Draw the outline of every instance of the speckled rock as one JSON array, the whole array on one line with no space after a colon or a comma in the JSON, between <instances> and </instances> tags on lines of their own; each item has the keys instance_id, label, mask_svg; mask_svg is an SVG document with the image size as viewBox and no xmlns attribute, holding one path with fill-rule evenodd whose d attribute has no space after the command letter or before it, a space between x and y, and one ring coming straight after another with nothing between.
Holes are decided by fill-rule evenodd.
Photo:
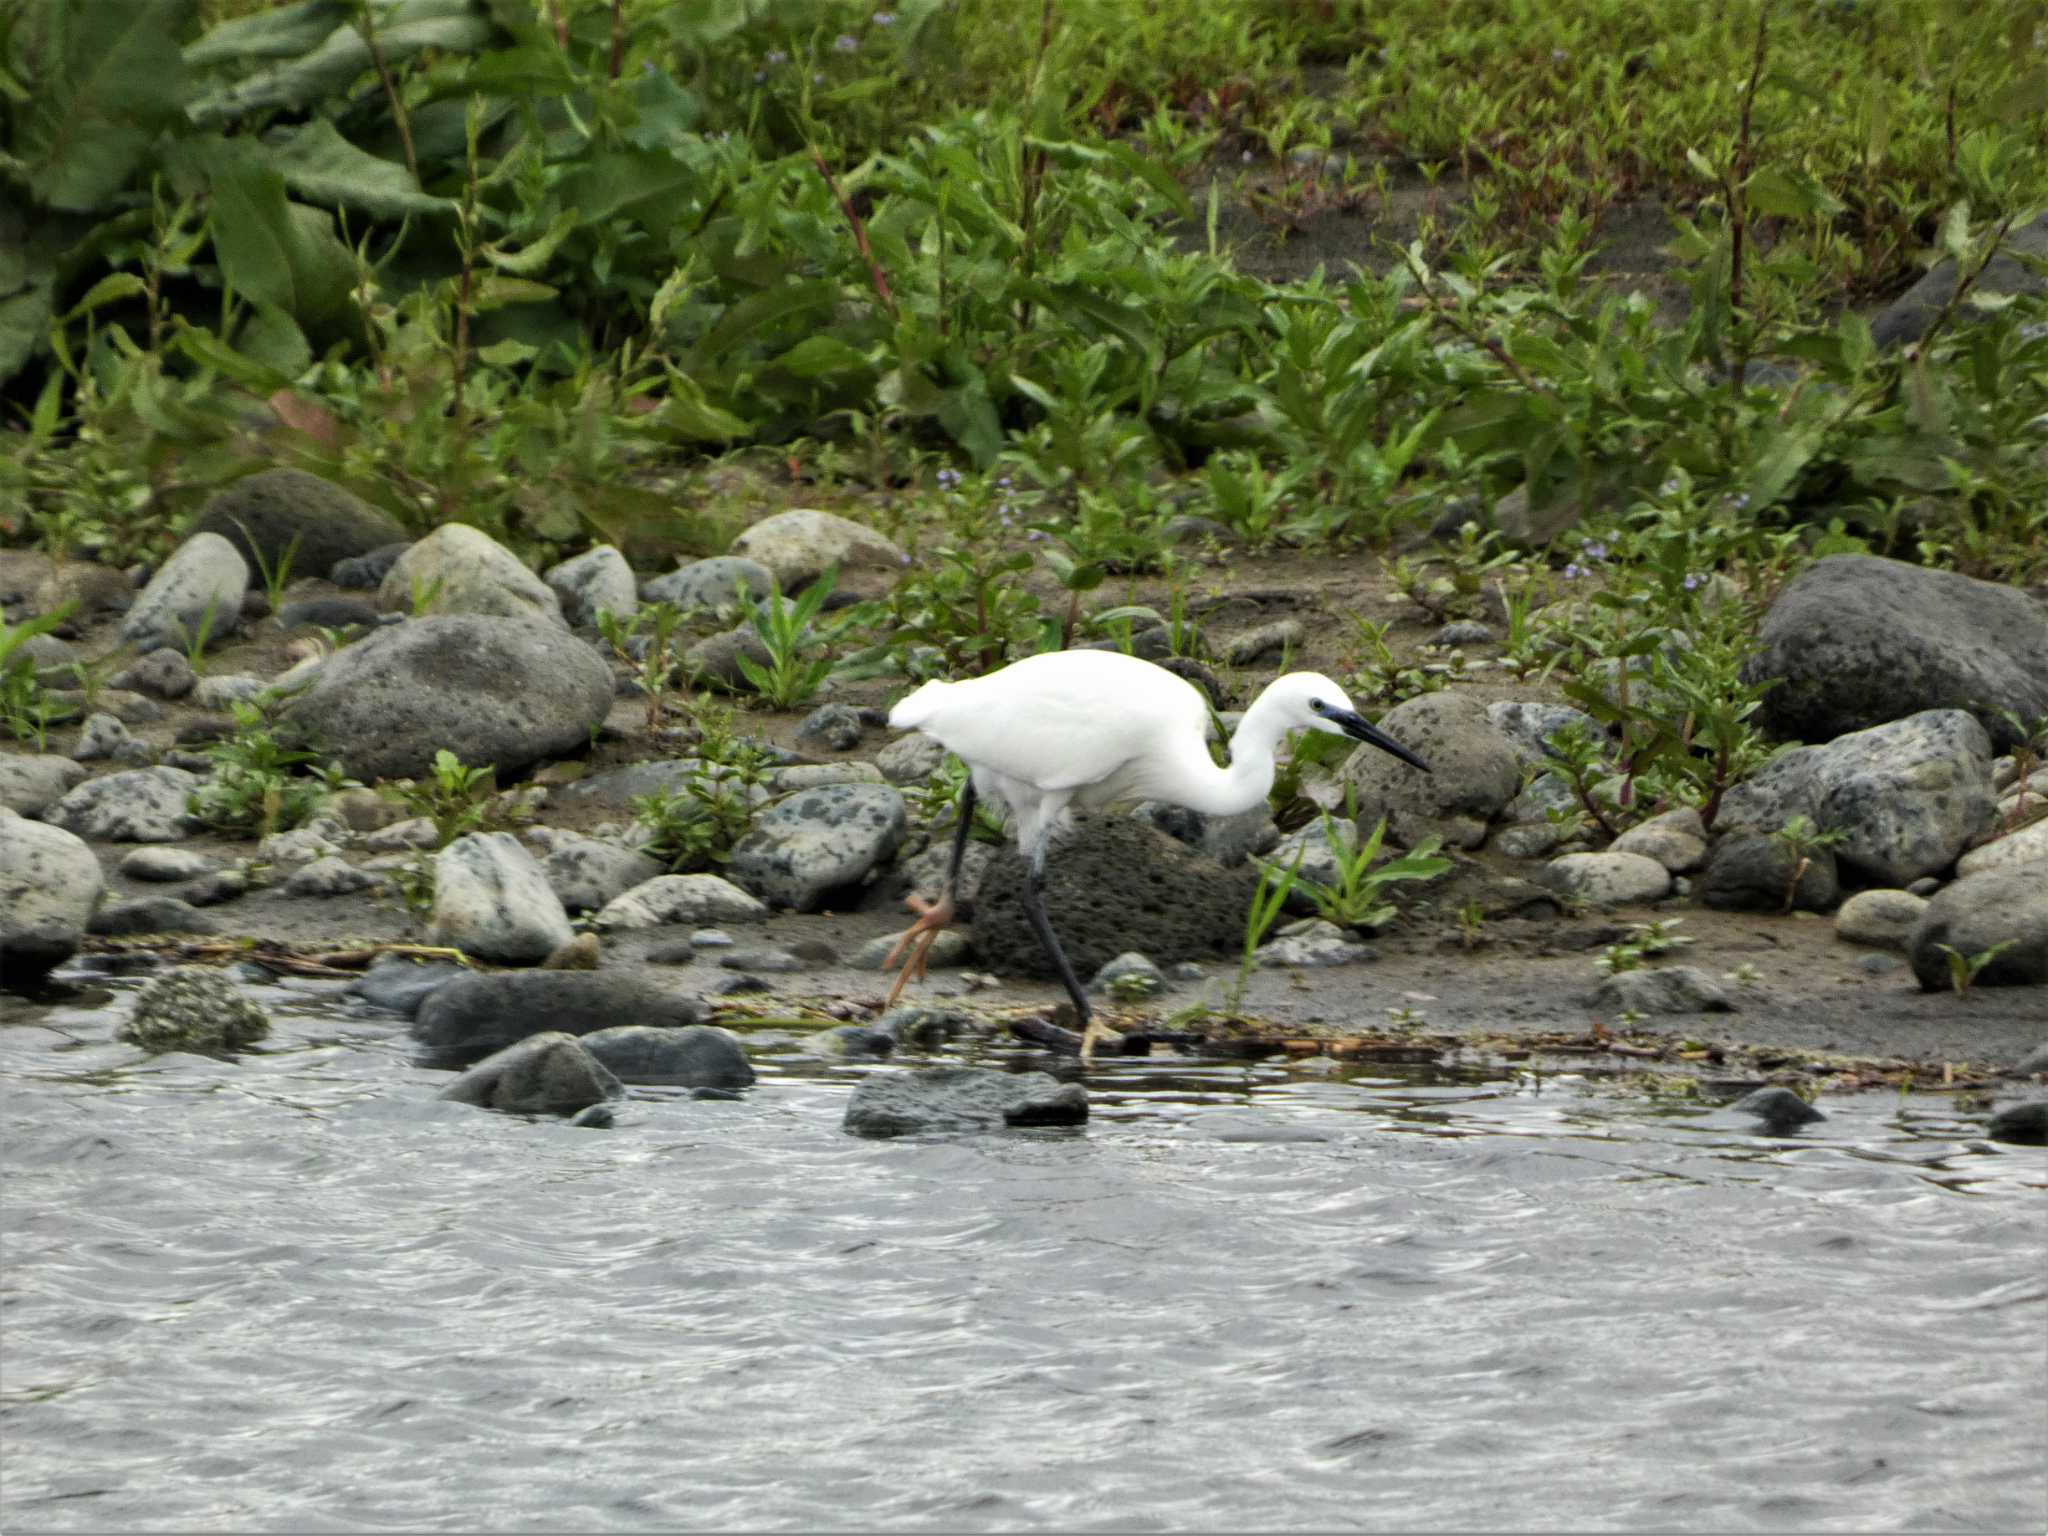
<instances>
[{"instance_id":1,"label":"speckled rock","mask_svg":"<svg viewBox=\"0 0 2048 1536\"><path fill-rule=\"evenodd\" d=\"M1901 889L1874 889L1858 892L1844 901L1835 919L1836 937L1846 942L1904 951L1928 903L1925 899Z\"/></svg>"},{"instance_id":2,"label":"speckled rock","mask_svg":"<svg viewBox=\"0 0 2048 1536\"><path fill-rule=\"evenodd\" d=\"M1546 760L1544 745L1560 732L1573 726L1581 726L1597 739L1605 734L1592 716L1572 706L1559 704L1521 701L1497 701L1486 706L1487 719L1508 739L1518 758L1526 767Z\"/></svg>"},{"instance_id":3,"label":"speckled rock","mask_svg":"<svg viewBox=\"0 0 2048 1536\"><path fill-rule=\"evenodd\" d=\"M480 959L511 964L536 964L574 935L565 912L535 859L510 833L471 833L451 843L435 857L435 894L428 939L431 944L457 948Z\"/></svg>"},{"instance_id":4,"label":"speckled rock","mask_svg":"<svg viewBox=\"0 0 2048 1536\"><path fill-rule=\"evenodd\" d=\"M1957 863L1957 875L1965 876L2048 859L2048 818L2029 824L1964 853Z\"/></svg>"},{"instance_id":5,"label":"speckled rock","mask_svg":"<svg viewBox=\"0 0 2048 1536\"><path fill-rule=\"evenodd\" d=\"M908 819L901 794L890 786L841 783L792 795L763 812L733 850L727 866L732 881L770 904L805 911L816 910L837 894L862 883L876 867L891 857L904 836Z\"/></svg>"},{"instance_id":6,"label":"speckled rock","mask_svg":"<svg viewBox=\"0 0 2048 1536\"><path fill-rule=\"evenodd\" d=\"M513 1113L569 1115L624 1095L619 1079L604 1067L575 1035L553 1031L536 1034L505 1048L477 1063L441 1092L440 1099Z\"/></svg>"},{"instance_id":7,"label":"speckled rock","mask_svg":"<svg viewBox=\"0 0 2048 1536\"><path fill-rule=\"evenodd\" d=\"M198 533L187 539L153 577L125 616L119 630L123 641L145 652L161 647L190 648L204 631L212 644L232 634L238 625L250 568L230 542L214 533Z\"/></svg>"},{"instance_id":8,"label":"speckled rock","mask_svg":"<svg viewBox=\"0 0 2048 1536\"><path fill-rule=\"evenodd\" d=\"M949 831L920 853L898 866L909 891L935 901L940 897L951 865L952 839ZM980 885L998 851L995 845L971 838L962 853L959 881L954 893L956 914L963 920L971 919Z\"/></svg>"},{"instance_id":9,"label":"speckled rock","mask_svg":"<svg viewBox=\"0 0 2048 1536\"><path fill-rule=\"evenodd\" d=\"M177 841L188 833L190 823L186 814L186 799L199 782L195 774L176 768L159 767L118 772L82 783L44 811L45 820L90 840L140 843Z\"/></svg>"},{"instance_id":10,"label":"speckled rock","mask_svg":"<svg viewBox=\"0 0 2048 1536\"><path fill-rule=\"evenodd\" d=\"M386 883L383 876L371 870L355 867L339 856L328 856L311 861L295 871L282 883L282 895L293 897L324 898L353 894L382 887Z\"/></svg>"},{"instance_id":11,"label":"speckled rock","mask_svg":"<svg viewBox=\"0 0 2048 1536\"><path fill-rule=\"evenodd\" d=\"M207 1052L232 1051L267 1037L272 1024L264 1010L241 992L221 970L202 966L179 966L146 984L128 1016L117 1026L116 1036L153 1052L176 1051Z\"/></svg>"},{"instance_id":12,"label":"speckled rock","mask_svg":"<svg viewBox=\"0 0 2048 1536\"><path fill-rule=\"evenodd\" d=\"M679 924L699 925L716 922L752 922L767 917L767 906L720 876L701 873L685 875L657 875L634 886L604 906L594 920L598 927L607 930L632 930Z\"/></svg>"},{"instance_id":13,"label":"speckled rock","mask_svg":"<svg viewBox=\"0 0 2048 1536\"><path fill-rule=\"evenodd\" d=\"M416 592L424 601L423 613L446 616L461 615L562 624L563 616L557 594L514 555L482 531L462 523L445 523L407 549L384 576L378 591L379 606L394 611L412 612Z\"/></svg>"},{"instance_id":14,"label":"speckled rock","mask_svg":"<svg viewBox=\"0 0 2048 1536\"><path fill-rule=\"evenodd\" d=\"M132 743L133 739L125 725L111 715L102 712L89 715L85 720L72 750L72 756L79 761L97 761L113 758Z\"/></svg>"},{"instance_id":15,"label":"speckled rock","mask_svg":"<svg viewBox=\"0 0 2048 1536\"><path fill-rule=\"evenodd\" d=\"M185 698L192 693L197 680L187 656L178 649L164 646L151 651L126 668L114 674L108 681L112 687L136 692L162 700L175 700Z\"/></svg>"},{"instance_id":16,"label":"speckled rock","mask_svg":"<svg viewBox=\"0 0 2048 1536\"><path fill-rule=\"evenodd\" d=\"M1092 994L1122 998L1139 999L1157 996L1166 990L1167 982L1159 967L1148 956L1133 952L1117 956L1098 970L1088 983L1088 989Z\"/></svg>"},{"instance_id":17,"label":"speckled rock","mask_svg":"<svg viewBox=\"0 0 2048 1536\"><path fill-rule=\"evenodd\" d=\"M1671 893L1672 873L1654 859L1631 853L1610 851L1606 852L1566 854L1554 859L1537 876L1543 884L1572 898L1595 905L1608 906L1643 903L1658 900Z\"/></svg>"},{"instance_id":18,"label":"speckled rock","mask_svg":"<svg viewBox=\"0 0 2048 1536\"><path fill-rule=\"evenodd\" d=\"M62 829L0 811L0 984L17 985L35 981L76 953L102 895L105 884L98 860L84 841Z\"/></svg>"},{"instance_id":19,"label":"speckled rock","mask_svg":"<svg viewBox=\"0 0 2048 1536\"><path fill-rule=\"evenodd\" d=\"M844 704L825 704L812 711L798 726L795 738L809 746L836 752L850 751L860 744L864 731L864 723L858 710Z\"/></svg>"},{"instance_id":20,"label":"speckled rock","mask_svg":"<svg viewBox=\"0 0 2048 1536\"><path fill-rule=\"evenodd\" d=\"M335 564L405 540L404 530L390 515L339 486L299 469L279 468L247 476L216 492L203 508L193 528L225 537L255 571L260 563L276 571L288 557L291 576L326 575Z\"/></svg>"},{"instance_id":21,"label":"speckled rock","mask_svg":"<svg viewBox=\"0 0 2048 1536\"><path fill-rule=\"evenodd\" d=\"M70 758L52 754L32 755L0 752L0 806L26 817L38 816L86 778L87 770Z\"/></svg>"},{"instance_id":22,"label":"speckled rock","mask_svg":"<svg viewBox=\"0 0 2048 1536\"><path fill-rule=\"evenodd\" d=\"M152 882L173 883L200 878L217 872L222 867L217 860L191 850L160 845L145 845L134 849L119 861L118 872L128 878Z\"/></svg>"},{"instance_id":23,"label":"speckled rock","mask_svg":"<svg viewBox=\"0 0 2048 1536\"><path fill-rule=\"evenodd\" d=\"M863 1078L850 1097L842 1127L851 1134L874 1137L989 1130L1002 1126L1080 1125L1088 1118L1087 1091L1078 1083L1062 1083L1046 1073L1010 1073L970 1067L948 1067L906 1072L882 1071Z\"/></svg>"},{"instance_id":24,"label":"speckled rock","mask_svg":"<svg viewBox=\"0 0 2048 1536\"><path fill-rule=\"evenodd\" d=\"M922 783L941 767L946 757L945 748L933 738L914 732L895 739L875 755L874 763L888 782L899 785Z\"/></svg>"},{"instance_id":25,"label":"speckled rock","mask_svg":"<svg viewBox=\"0 0 2048 1536\"><path fill-rule=\"evenodd\" d=\"M546 832L545 851L540 863L545 877L568 912L577 913L602 909L630 890L660 876L665 868L659 860L621 844L552 828Z\"/></svg>"},{"instance_id":26,"label":"speckled rock","mask_svg":"<svg viewBox=\"0 0 2048 1536\"><path fill-rule=\"evenodd\" d=\"M742 533L732 544L730 554L754 560L767 568L785 593L794 593L816 580L829 567L839 567L838 589L871 597L893 586L908 561L902 549L869 527L831 513L798 508L767 517Z\"/></svg>"},{"instance_id":27,"label":"speckled rock","mask_svg":"<svg viewBox=\"0 0 2048 1536\"><path fill-rule=\"evenodd\" d=\"M1375 748L1361 745L1346 761L1341 772L1342 783L1355 788L1359 821L1368 827L1387 816L1391 841L1404 847L1431 835L1443 835L1443 823L1454 819L1476 828L1482 841L1486 825L1515 797L1521 782L1520 764L1511 742L1488 718L1485 707L1463 695L1446 691L1421 695L1396 706L1379 721L1380 728L1431 764L1426 774Z\"/></svg>"},{"instance_id":28,"label":"speckled rock","mask_svg":"<svg viewBox=\"0 0 2048 1536\"><path fill-rule=\"evenodd\" d=\"M1281 834L1264 804L1231 816L1213 815L1162 802L1147 802L1135 806L1130 812L1226 867L1242 864L1248 857L1266 852L1278 844Z\"/></svg>"},{"instance_id":29,"label":"speckled rock","mask_svg":"<svg viewBox=\"0 0 2048 1536\"><path fill-rule=\"evenodd\" d=\"M577 626L595 625L600 611L608 611L623 621L638 611L639 597L636 579L624 556L612 545L601 545L549 569L542 579L555 594L565 621Z\"/></svg>"},{"instance_id":30,"label":"speckled rock","mask_svg":"<svg viewBox=\"0 0 2048 1536\"><path fill-rule=\"evenodd\" d=\"M1611 845L1611 851L1637 854L1654 859L1674 875L1695 872L1705 864L1708 850L1707 834L1697 811L1688 807L1663 813L1625 831Z\"/></svg>"},{"instance_id":31,"label":"speckled rock","mask_svg":"<svg viewBox=\"0 0 2048 1536\"><path fill-rule=\"evenodd\" d=\"M926 964L929 969L943 969L965 965L974 958L970 932L956 925L941 931L927 955ZM868 941L855 950L846 963L851 969L881 971L898 940L895 934L884 934ZM896 960L900 966L904 957L899 954Z\"/></svg>"},{"instance_id":32,"label":"speckled rock","mask_svg":"<svg viewBox=\"0 0 2048 1536\"><path fill-rule=\"evenodd\" d=\"M1290 929L1261 947L1257 953L1257 966L1261 969L1316 968L1362 963L1375 957L1371 948L1357 941L1352 933L1329 921L1313 920Z\"/></svg>"},{"instance_id":33,"label":"speckled rock","mask_svg":"<svg viewBox=\"0 0 2048 1536\"><path fill-rule=\"evenodd\" d=\"M674 992L659 972L632 967L594 971L531 971L465 975L435 988L419 1007L411 1033L436 1060L472 1060L546 1029L583 1035L629 1023L674 1028L703 1022L704 1009L696 995Z\"/></svg>"},{"instance_id":34,"label":"speckled rock","mask_svg":"<svg viewBox=\"0 0 2048 1536\"><path fill-rule=\"evenodd\" d=\"M1734 1011L1734 1005L1724 988L1704 971L1689 965L1664 965L1621 972L1604 978L1592 996L1592 1007L1608 1018L1630 1011L1647 1016L1693 1013Z\"/></svg>"},{"instance_id":35,"label":"speckled rock","mask_svg":"<svg viewBox=\"0 0 2048 1536\"><path fill-rule=\"evenodd\" d=\"M690 563L641 585L641 598L650 603L666 603L688 612L701 609L728 614L739 610L738 591L743 587L749 598L763 598L774 589L775 579L768 567L755 560L732 556L717 556Z\"/></svg>"},{"instance_id":36,"label":"speckled rock","mask_svg":"<svg viewBox=\"0 0 2048 1536\"><path fill-rule=\"evenodd\" d=\"M2008 945L1977 975L1976 985L2040 985L2048 982L2048 859L1968 876L1946 886L1930 900L1909 940L1909 954L1915 974L1923 989L1936 990L1949 985L1949 961L1943 945L1967 957L2001 944Z\"/></svg>"}]
</instances>

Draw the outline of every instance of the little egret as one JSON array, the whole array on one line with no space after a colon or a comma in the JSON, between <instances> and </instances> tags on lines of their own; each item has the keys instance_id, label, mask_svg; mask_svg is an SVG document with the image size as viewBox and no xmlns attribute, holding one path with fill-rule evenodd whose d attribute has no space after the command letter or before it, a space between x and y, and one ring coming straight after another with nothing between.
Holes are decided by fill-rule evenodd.
<instances>
[{"instance_id":1,"label":"little egret","mask_svg":"<svg viewBox=\"0 0 2048 1536\"><path fill-rule=\"evenodd\" d=\"M936 903L912 895L907 904L920 915L885 960L885 968L909 952L889 998L892 1004L913 975L922 978L931 945L954 917L954 894L978 795L1001 802L1028 863L1023 904L1034 931L1069 993L1083 1028L1082 1057L1089 1058L1098 1031L1086 995L1052 929L1043 900L1042 877L1051 839L1071 807L1091 809L1121 801L1160 800L1212 815L1236 815L1264 802L1275 780L1275 751L1290 731L1322 730L1366 742L1427 773L1428 763L1362 718L1336 683L1319 674L1296 671L1270 683L1247 710L1231 739L1229 768L1215 766L1207 744L1209 716L1205 697L1185 679L1149 662L1117 652L1085 650L1036 654L976 680L928 682L893 707L888 720L893 729L919 729L961 758L969 768L945 888Z\"/></svg>"}]
</instances>

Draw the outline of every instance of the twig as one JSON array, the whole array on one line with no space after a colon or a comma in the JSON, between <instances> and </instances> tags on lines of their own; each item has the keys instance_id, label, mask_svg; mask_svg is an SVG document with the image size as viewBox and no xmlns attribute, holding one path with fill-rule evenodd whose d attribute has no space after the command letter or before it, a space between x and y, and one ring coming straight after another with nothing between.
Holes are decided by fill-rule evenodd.
<instances>
[{"instance_id":1,"label":"twig","mask_svg":"<svg viewBox=\"0 0 2048 1536\"><path fill-rule=\"evenodd\" d=\"M1964 299L1981 278L2002 246L2017 217L2017 213L2008 213L1999 223L1986 243L1981 259L1969 273L1959 275L1956 288L1913 348L1909 358L1915 361L1925 355L1927 348L1937 336L1952 320Z\"/></svg>"},{"instance_id":2,"label":"twig","mask_svg":"<svg viewBox=\"0 0 2048 1536\"><path fill-rule=\"evenodd\" d=\"M1465 320L1454 307L1448 304L1430 288L1428 278L1404 247L1400 252L1403 260L1420 285L1424 301L1437 317L1470 342L1487 351L1509 371L1523 387L1533 393L1555 395L1555 390L1535 378L1497 341L1485 335Z\"/></svg>"},{"instance_id":3,"label":"twig","mask_svg":"<svg viewBox=\"0 0 2048 1536\"><path fill-rule=\"evenodd\" d=\"M812 160L838 204L852 231L859 252L867 267L874 290L893 320L900 319L898 305L884 272L873 251L864 222L837 181L819 150L813 147L811 151Z\"/></svg>"},{"instance_id":4,"label":"twig","mask_svg":"<svg viewBox=\"0 0 2048 1536\"><path fill-rule=\"evenodd\" d=\"M376 32L372 6L366 1L358 12L357 24L371 55L374 66L391 106L407 167L416 189L422 187L417 157L408 114Z\"/></svg>"}]
</instances>

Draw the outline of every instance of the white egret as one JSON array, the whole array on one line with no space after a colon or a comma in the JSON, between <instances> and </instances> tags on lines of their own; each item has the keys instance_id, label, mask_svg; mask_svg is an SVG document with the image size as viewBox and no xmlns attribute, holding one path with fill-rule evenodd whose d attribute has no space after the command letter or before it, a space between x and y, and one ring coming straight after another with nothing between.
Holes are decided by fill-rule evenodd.
<instances>
[{"instance_id":1,"label":"white egret","mask_svg":"<svg viewBox=\"0 0 2048 1536\"><path fill-rule=\"evenodd\" d=\"M1087 997L1050 926L1041 883L1050 842L1070 808L1092 809L1121 801L1160 800L1214 815L1236 815L1264 802L1275 780L1277 747L1294 730L1321 730L1364 741L1427 773L1425 761L1363 719L1334 681L1313 672L1288 673L1267 686L1244 714L1230 742L1230 767L1216 767L1207 745L1209 714L1204 696L1185 679L1149 662L1113 651L1083 650L1036 654L976 680L929 682L896 704L888 716L891 728L921 730L961 758L969 768L944 891L936 902L908 898L918 917L885 960L885 968L909 951L890 996L892 1004L913 975L922 977L931 945L954 917L954 894L977 796L1001 802L1028 863L1022 905L1074 1004L1083 1029L1082 1055L1090 1057L1097 1032Z\"/></svg>"}]
</instances>

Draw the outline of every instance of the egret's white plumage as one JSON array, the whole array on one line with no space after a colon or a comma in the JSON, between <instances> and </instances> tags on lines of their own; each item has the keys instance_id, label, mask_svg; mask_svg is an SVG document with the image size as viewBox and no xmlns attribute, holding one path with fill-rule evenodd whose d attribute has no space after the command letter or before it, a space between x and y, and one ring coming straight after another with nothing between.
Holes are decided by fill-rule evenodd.
<instances>
[{"instance_id":1,"label":"egret's white plumage","mask_svg":"<svg viewBox=\"0 0 2048 1536\"><path fill-rule=\"evenodd\" d=\"M1291 672L1269 685L1245 712L1230 742L1230 766L1218 767L1208 751L1209 715L1204 697L1191 683L1159 666L1115 651L1062 651L1026 658L976 680L926 683L891 709L890 726L924 731L966 762L971 775L945 897L923 913L897 947L914 946L896 986L900 990L952 913L951 895L975 795L1004 804L1021 847L1031 860L1025 906L1085 1022L1088 1003L1049 927L1036 886L1054 833L1069 810L1144 799L1165 801L1210 814L1233 815L1264 802L1274 783L1278 746L1291 731L1328 730L1371 743L1426 771L1427 764L1358 716L1342 689L1322 674Z\"/></svg>"}]
</instances>

